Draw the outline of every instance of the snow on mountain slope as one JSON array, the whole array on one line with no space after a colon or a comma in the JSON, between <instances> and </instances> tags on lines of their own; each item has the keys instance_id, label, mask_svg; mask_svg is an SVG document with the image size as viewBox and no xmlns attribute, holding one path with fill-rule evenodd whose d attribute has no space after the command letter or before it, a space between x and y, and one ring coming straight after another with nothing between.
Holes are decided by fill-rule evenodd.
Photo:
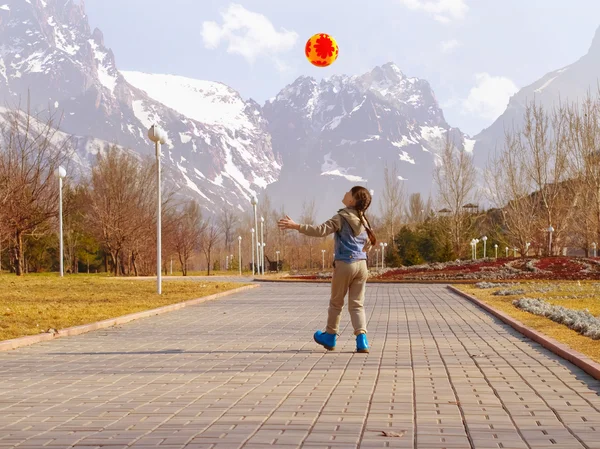
<instances>
[{"instance_id":1,"label":"snow on mountain slope","mask_svg":"<svg viewBox=\"0 0 600 449\"><path fill-rule=\"evenodd\" d=\"M221 83L192 79L180 76L156 74L149 74L131 71L121 71L121 73L130 84L146 92L149 96L185 116L207 125L224 127L230 129L241 129L256 130L255 126L251 123L246 114L246 104L241 98L238 93L231 88ZM260 111L256 111L257 116Z\"/></svg>"},{"instance_id":2,"label":"snow on mountain slope","mask_svg":"<svg viewBox=\"0 0 600 449\"><path fill-rule=\"evenodd\" d=\"M426 196L432 192L432 173L448 137L461 150L472 151L472 144L461 131L448 125L427 81L405 76L395 64L388 63L362 75L352 76L336 75L319 82L310 77L301 77L283 89L263 107L264 113L269 123L269 130L273 137L273 150L282 156L283 166L280 180L267 188L276 201L290 203L291 213L299 213L302 202L316 198L319 208L319 219L326 219L330 211L336 211L344 191L356 184L368 186L377 193L382 191L384 166L396 164L400 179L404 180L408 192L419 192Z\"/></svg>"},{"instance_id":3,"label":"snow on mountain slope","mask_svg":"<svg viewBox=\"0 0 600 449\"><path fill-rule=\"evenodd\" d=\"M146 135L148 127L156 122L168 132L169 140L163 149L165 181L181 195L197 199L206 211L215 212L226 204L241 210L247 209L251 194L258 194L279 177L280 163L273 153L269 134L259 106L252 101L245 101L234 91L221 84L166 76L147 77L134 73L130 74L131 83L118 71L115 56L105 45L102 33L97 29L91 31L82 0L0 0L0 101L4 104L24 103L29 94L32 112L48 111L63 115L60 130L77 137L80 160L89 160L95 152L94 144L107 142L131 149L140 155L153 155L153 148ZM144 84L144 89L139 89L135 84Z\"/></svg>"}]
</instances>

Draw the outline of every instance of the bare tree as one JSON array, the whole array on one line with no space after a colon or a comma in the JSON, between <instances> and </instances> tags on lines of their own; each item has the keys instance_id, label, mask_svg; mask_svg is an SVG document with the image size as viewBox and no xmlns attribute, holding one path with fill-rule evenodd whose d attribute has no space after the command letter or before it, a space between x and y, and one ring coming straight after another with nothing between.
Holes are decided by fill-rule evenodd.
<instances>
[{"instance_id":1,"label":"bare tree","mask_svg":"<svg viewBox=\"0 0 600 449\"><path fill-rule=\"evenodd\" d=\"M114 276L124 273L121 255L127 244L132 246L131 252L133 269L137 275L136 256L141 246L147 246L151 238L150 225L155 218L156 186L156 178L154 174L155 164L149 158L141 163L132 155L113 146L105 152L99 151L95 165L92 170L90 186L90 225L96 229L97 234L111 257Z\"/></svg>"},{"instance_id":2,"label":"bare tree","mask_svg":"<svg viewBox=\"0 0 600 449\"><path fill-rule=\"evenodd\" d=\"M407 211L407 215L409 223L414 225L423 221L426 214L426 210L427 206L423 200L420 193L414 193L410 195L408 205Z\"/></svg>"},{"instance_id":3,"label":"bare tree","mask_svg":"<svg viewBox=\"0 0 600 449\"><path fill-rule=\"evenodd\" d=\"M441 206L450 210L449 223L449 230L455 254L464 253L463 244L466 240L468 229L463 212L463 208L467 203L476 201L476 170L471 156L465 151L458 150L447 135L447 140L434 170L434 178L437 188L438 199Z\"/></svg>"},{"instance_id":4,"label":"bare tree","mask_svg":"<svg viewBox=\"0 0 600 449\"><path fill-rule=\"evenodd\" d=\"M59 192L58 184L53 172L66 161L70 151L68 139L62 138L57 129L59 122L51 115L45 122L32 117L28 106L26 112L17 108L6 113L6 120L0 128L0 208L2 215L3 226L12 236L12 257L16 273L19 277L24 271L24 260L23 239L24 235L38 235L48 232L49 220L57 216Z\"/></svg>"},{"instance_id":5,"label":"bare tree","mask_svg":"<svg viewBox=\"0 0 600 449\"><path fill-rule=\"evenodd\" d=\"M578 200L578 196L568 197L564 182L568 179L568 150L569 135L568 116L565 107L559 106L549 113L544 110L542 106L531 103L526 106L524 126L516 142L521 153L525 157L524 174L532 183L539 201L540 215L544 219L540 231L544 230L551 226L555 229L554 236L554 241L558 243L568 228L568 224L572 217L571 213Z\"/></svg>"},{"instance_id":6,"label":"bare tree","mask_svg":"<svg viewBox=\"0 0 600 449\"><path fill-rule=\"evenodd\" d=\"M207 275L210 276L211 266L212 254L221 236L221 228L220 226L213 217L212 217L207 220L206 225L204 231L201 236L200 241L200 247L206 258L207 264Z\"/></svg>"},{"instance_id":7,"label":"bare tree","mask_svg":"<svg viewBox=\"0 0 600 449\"><path fill-rule=\"evenodd\" d=\"M575 239L575 244L585 250L587 255L592 242L600 243L600 104L600 91L595 99L589 93L581 105L573 104L568 110L569 120L568 145L569 155L568 159L570 184L581 199L574 211L573 221L578 224L572 228Z\"/></svg>"},{"instance_id":8,"label":"bare tree","mask_svg":"<svg viewBox=\"0 0 600 449\"><path fill-rule=\"evenodd\" d=\"M509 243L519 248L523 255L526 248L526 244L533 239L539 227L539 209L537 205L538 198L534 193L535 188L533 183L526 173L527 158L522 152L518 136L515 132L507 131L505 135L505 146L499 154L495 154L488 163L486 180L489 200L501 211L504 227L504 233Z\"/></svg>"},{"instance_id":9,"label":"bare tree","mask_svg":"<svg viewBox=\"0 0 600 449\"><path fill-rule=\"evenodd\" d=\"M384 184L379 203L382 218L387 228L388 241L392 241L395 235L395 230L399 228L402 213L405 201L405 190L404 185L400 180L397 167L395 163L391 168L385 165L384 170Z\"/></svg>"},{"instance_id":10,"label":"bare tree","mask_svg":"<svg viewBox=\"0 0 600 449\"><path fill-rule=\"evenodd\" d=\"M235 228L239 222L239 218L234 210L231 206L225 206L221 211L218 218L219 224L223 231L224 235L224 246L227 253L230 254L232 250L232 245L235 239L232 233Z\"/></svg>"},{"instance_id":11,"label":"bare tree","mask_svg":"<svg viewBox=\"0 0 600 449\"><path fill-rule=\"evenodd\" d=\"M303 203L302 212L300 219L300 222L304 224L313 225L315 224L316 216L316 206L314 198L311 201ZM302 236L302 238L305 248L307 245L308 249L309 269L312 269L313 265L313 255L314 239L310 237Z\"/></svg>"},{"instance_id":12,"label":"bare tree","mask_svg":"<svg viewBox=\"0 0 600 449\"><path fill-rule=\"evenodd\" d=\"M188 270L188 263L194 251L200 247L201 238L205 231L207 224L203 222L200 207L195 201L189 201L181 212L177 215L176 225L174 235L174 245L182 268L183 276L187 276Z\"/></svg>"}]
</instances>

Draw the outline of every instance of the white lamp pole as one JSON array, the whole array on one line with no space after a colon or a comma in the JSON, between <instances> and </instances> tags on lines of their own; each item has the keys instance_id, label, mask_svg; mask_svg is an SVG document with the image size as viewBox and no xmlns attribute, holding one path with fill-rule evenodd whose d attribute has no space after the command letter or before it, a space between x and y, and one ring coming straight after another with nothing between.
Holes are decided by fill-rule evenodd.
<instances>
[{"instance_id":1,"label":"white lamp pole","mask_svg":"<svg viewBox=\"0 0 600 449\"><path fill-rule=\"evenodd\" d=\"M377 249L375 250L376 254L376 270L380 269L379 268L379 249Z\"/></svg>"},{"instance_id":2,"label":"white lamp pole","mask_svg":"<svg viewBox=\"0 0 600 449\"><path fill-rule=\"evenodd\" d=\"M229 268L229 255L226 255L225 267L225 271L227 271Z\"/></svg>"},{"instance_id":3,"label":"white lamp pole","mask_svg":"<svg viewBox=\"0 0 600 449\"><path fill-rule=\"evenodd\" d=\"M231 255L230 256L230 268L233 269L233 262L234 258L233 254Z\"/></svg>"},{"instance_id":4,"label":"white lamp pole","mask_svg":"<svg viewBox=\"0 0 600 449\"><path fill-rule=\"evenodd\" d=\"M549 256L553 255L552 254L552 235L554 231L554 229L552 226L548 226L550 227L546 230L549 232Z\"/></svg>"},{"instance_id":5,"label":"white lamp pole","mask_svg":"<svg viewBox=\"0 0 600 449\"><path fill-rule=\"evenodd\" d=\"M265 220L263 216L261 216L261 259L262 275L266 274L265 273L264 266L265 265L264 260L265 259L264 254L265 243L264 242L264 224Z\"/></svg>"},{"instance_id":6,"label":"white lamp pole","mask_svg":"<svg viewBox=\"0 0 600 449\"><path fill-rule=\"evenodd\" d=\"M63 180L66 176L66 170L60 165L54 172L59 181L59 247L60 259L59 263L60 271L60 276L63 277L64 275L64 255L63 232L63 197L62 193L63 187Z\"/></svg>"},{"instance_id":7,"label":"white lamp pole","mask_svg":"<svg viewBox=\"0 0 600 449\"><path fill-rule=\"evenodd\" d=\"M322 254L322 269L324 272L325 266L325 254L326 250L321 250Z\"/></svg>"},{"instance_id":8,"label":"white lamp pole","mask_svg":"<svg viewBox=\"0 0 600 449\"><path fill-rule=\"evenodd\" d=\"M483 256L485 260L486 257L486 243L488 239L487 236L483 236L482 239L482 240L484 244L484 251Z\"/></svg>"},{"instance_id":9,"label":"white lamp pole","mask_svg":"<svg viewBox=\"0 0 600 449\"><path fill-rule=\"evenodd\" d=\"M470 243L471 247L472 259L473 261L475 258L475 242L473 238Z\"/></svg>"},{"instance_id":10,"label":"white lamp pole","mask_svg":"<svg viewBox=\"0 0 600 449\"><path fill-rule=\"evenodd\" d=\"M240 235L238 238L238 244L239 242L238 249L238 259L239 271L239 275L242 276L242 269L241 248L242 238Z\"/></svg>"},{"instance_id":11,"label":"white lamp pole","mask_svg":"<svg viewBox=\"0 0 600 449\"><path fill-rule=\"evenodd\" d=\"M384 258L386 249L388 245L388 243L384 243L383 255L382 260L382 267L385 268L385 260Z\"/></svg>"},{"instance_id":12,"label":"white lamp pole","mask_svg":"<svg viewBox=\"0 0 600 449\"><path fill-rule=\"evenodd\" d=\"M166 143L166 133L157 125L153 125L148 132L149 139L155 143L157 166L157 248L157 293L162 295L162 271L161 236L161 222L162 208L161 185L161 144Z\"/></svg>"},{"instance_id":13,"label":"white lamp pole","mask_svg":"<svg viewBox=\"0 0 600 449\"><path fill-rule=\"evenodd\" d=\"M171 256L170 265L170 275L173 275L173 260Z\"/></svg>"},{"instance_id":14,"label":"white lamp pole","mask_svg":"<svg viewBox=\"0 0 600 449\"><path fill-rule=\"evenodd\" d=\"M531 244L532 243L528 242L526 244L526 250L525 257L529 256L528 255L528 252Z\"/></svg>"},{"instance_id":15,"label":"white lamp pole","mask_svg":"<svg viewBox=\"0 0 600 449\"><path fill-rule=\"evenodd\" d=\"M280 251L276 251L277 268L277 270L275 271L279 272L279 257Z\"/></svg>"},{"instance_id":16,"label":"white lamp pole","mask_svg":"<svg viewBox=\"0 0 600 449\"><path fill-rule=\"evenodd\" d=\"M495 251L495 257L497 260L498 256L498 244L496 244L494 245Z\"/></svg>"},{"instance_id":17,"label":"white lamp pole","mask_svg":"<svg viewBox=\"0 0 600 449\"><path fill-rule=\"evenodd\" d=\"M254 277L255 273L255 251L256 247L255 242L255 228L253 228L251 229L252 237L252 245L251 243L252 251L252 274Z\"/></svg>"},{"instance_id":18,"label":"white lamp pole","mask_svg":"<svg viewBox=\"0 0 600 449\"><path fill-rule=\"evenodd\" d=\"M254 219L254 230L255 228L257 234L256 237L256 241L258 241L258 231L259 233L257 214L257 207L258 201L255 195L253 195L251 199L251 203L253 207ZM258 265L258 269L256 270L256 274L260 274L260 265L259 261L260 257L258 253L257 254L256 261Z\"/></svg>"},{"instance_id":19,"label":"white lamp pole","mask_svg":"<svg viewBox=\"0 0 600 449\"><path fill-rule=\"evenodd\" d=\"M594 241L594 243L592 243L593 255L594 258L597 257L597 245Z\"/></svg>"},{"instance_id":20,"label":"white lamp pole","mask_svg":"<svg viewBox=\"0 0 600 449\"><path fill-rule=\"evenodd\" d=\"M477 259L477 244L481 241L478 239L474 239L475 245L475 259Z\"/></svg>"}]
</instances>

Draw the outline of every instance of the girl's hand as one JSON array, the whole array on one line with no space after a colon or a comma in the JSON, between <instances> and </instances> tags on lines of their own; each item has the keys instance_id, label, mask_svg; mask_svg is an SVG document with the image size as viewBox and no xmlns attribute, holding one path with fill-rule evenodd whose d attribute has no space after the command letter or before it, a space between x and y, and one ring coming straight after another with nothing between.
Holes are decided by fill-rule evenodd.
<instances>
[{"instance_id":1,"label":"girl's hand","mask_svg":"<svg viewBox=\"0 0 600 449\"><path fill-rule=\"evenodd\" d=\"M286 215L286 217L279 220L278 222L278 226L280 230L290 229L299 230L300 226L300 225L294 222L290 217Z\"/></svg>"}]
</instances>

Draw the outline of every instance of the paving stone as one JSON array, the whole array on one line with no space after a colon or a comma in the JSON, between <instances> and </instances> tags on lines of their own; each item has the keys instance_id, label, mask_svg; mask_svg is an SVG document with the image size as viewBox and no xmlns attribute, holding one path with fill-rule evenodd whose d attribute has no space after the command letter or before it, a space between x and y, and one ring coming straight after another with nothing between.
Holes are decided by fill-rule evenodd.
<instances>
[{"instance_id":1,"label":"paving stone","mask_svg":"<svg viewBox=\"0 0 600 449\"><path fill-rule=\"evenodd\" d=\"M328 353L311 341L314 330L324 327L329 291L328 285L263 284L261 288L114 328L43 343L0 354L0 448L129 448L246 449L271 447L291 448L530 448L600 448L600 383L440 285L368 285L365 305L372 352L358 355L346 311L336 350ZM381 431L401 433L401 437L385 436Z\"/></svg>"}]
</instances>

